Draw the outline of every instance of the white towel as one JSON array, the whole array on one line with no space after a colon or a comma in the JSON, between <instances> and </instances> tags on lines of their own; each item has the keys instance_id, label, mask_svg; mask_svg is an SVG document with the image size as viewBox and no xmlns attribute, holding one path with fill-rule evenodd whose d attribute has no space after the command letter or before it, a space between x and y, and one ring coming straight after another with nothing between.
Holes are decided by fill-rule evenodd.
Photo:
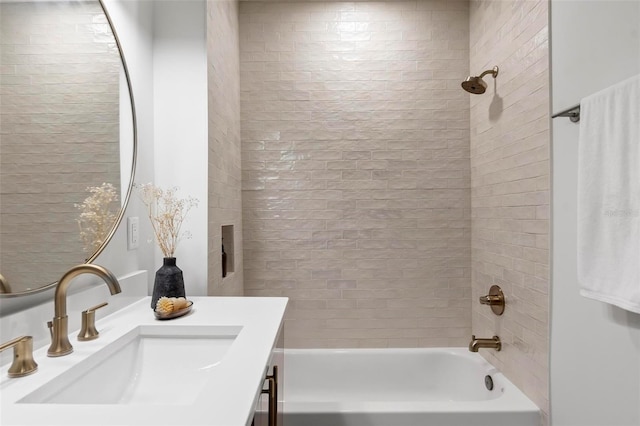
<instances>
[{"instance_id":1,"label":"white towel","mask_svg":"<svg viewBox=\"0 0 640 426\"><path fill-rule=\"evenodd\" d=\"M583 296L609 303L640 314L640 74L583 99L581 105L578 171L578 278Z\"/></svg>"}]
</instances>

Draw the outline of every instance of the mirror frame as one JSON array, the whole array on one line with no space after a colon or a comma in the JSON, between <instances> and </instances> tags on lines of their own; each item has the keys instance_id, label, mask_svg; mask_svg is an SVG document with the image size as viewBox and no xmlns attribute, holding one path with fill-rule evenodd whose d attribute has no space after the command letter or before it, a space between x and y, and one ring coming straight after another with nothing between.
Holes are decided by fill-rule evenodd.
<instances>
[{"instance_id":1,"label":"mirror frame","mask_svg":"<svg viewBox=\"0 0 640 426\"><path fill-rule=\"evenodd\" d=\"M130 200L134 184L137 159L137 122L133 90L130 76L125 57L120 40L115 29L112 19L108 12L103 0L97 0L106 18L115 40L123 68L129 95L131 109L133 133L132 150L132 161L130 179L126 195L123 203L110 231L101 245L84 263L88 264L92 262L101 254L112 239L121 223ZM15 293L0 293L0 298L12 298L34 294L43 292L56 286L58 282L57 280L39 288Z\"/></svg>"}]
</instances>

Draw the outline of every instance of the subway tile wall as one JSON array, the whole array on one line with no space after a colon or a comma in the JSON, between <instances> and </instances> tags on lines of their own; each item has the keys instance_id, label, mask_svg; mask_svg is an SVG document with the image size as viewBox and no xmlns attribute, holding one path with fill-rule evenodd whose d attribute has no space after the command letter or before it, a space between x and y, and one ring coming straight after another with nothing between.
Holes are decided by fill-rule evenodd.
<instances>
[{"instance_id":1,"label":"subway tile wall","mask_svg":"<svg viewBox=\"0 0 640 426\"><path fill-rule=\"evenodd\" d=\"M243 266L241 178L240 115L240 92L238 6L238 0L223 1L207 0L208 115L209 148L208 161L208 207L209 211L208 216L208 295L225 296L243 296ZM223 278L221 256L222 236L221 229L222 225L233 225L234 233L233 256L228 256L234 261L233 272ZM227 240L225 247L228 252L231 246Z\"/></svg>"},{"instance_id":2,"label":"subway tile wall","mask_svg":"<svg viewBox=\"0 0 640 426\"><path fill-rule=\"evenodd\" d=\"M98 3L80 2L3 2L0 6L0 134L2 140L0 160L0 269L14 292L54 282L71 266L82 262L94 252L84 252L77 221L80 211L73 205L81 203L88 196L87 187L110 183L120 190L119 116L120 76L120 57L108 23ZM112 206L117 213L119 202Z\"/></svg>"},{"instance_id":3,"label":"subway tile wall","mask_svg":"<svg viewBox=\"0 0 640 426\"><path fill-rule=\"evenodd\" d=\"M496 318L486 306L473 303L473 332L480 336L499 335L504 343L502 352L482 351L484 355L533 400L544 412L544 423L548 424L549 270L549 216L550 164L548 44L548 1L537 0L516 2L494 1L472 1L470 13L470 54L471 72L477 74L498 64L500 72L495 82L489 75L485 79L489 86L486 94L471 97L472 246L473 300L486 293L492 284L499 284L505 292L507 303L504 315Z\"/></svg>"},{"instance_id":4,"label":"subway tile wall","mask_svg":"<svg viewBox=\"0 0 640 426\"><path fill-rule=\"evenodd\" d=\"M460 81L469 74L469 13L467 1L435 0L395 2L240 2L240 50L242 133L242 190L246 296L287 296L291 299L284 327L287 347L402 347L467 345L470 334L470 211L469 96L460 89Z\"/></svg>"}]
</instances>

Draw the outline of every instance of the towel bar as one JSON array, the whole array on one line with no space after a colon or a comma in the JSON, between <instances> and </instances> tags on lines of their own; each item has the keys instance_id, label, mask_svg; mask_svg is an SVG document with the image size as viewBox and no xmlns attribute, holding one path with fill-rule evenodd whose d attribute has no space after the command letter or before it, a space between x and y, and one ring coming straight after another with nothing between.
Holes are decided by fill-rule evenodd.
<instances>
[{"instance_id":1,"label":"towel bar","mask_svg":"<svg viewBox=\"0 0 640 426\"><path fill-rule=\"evenodd\" d=\"M580 105L576 105L574 106L566 109L556 114L552 115L552 118L561 117L567 117L571 120L570 121L575 123L580 121Z\"/></svg>"}]
</instances>

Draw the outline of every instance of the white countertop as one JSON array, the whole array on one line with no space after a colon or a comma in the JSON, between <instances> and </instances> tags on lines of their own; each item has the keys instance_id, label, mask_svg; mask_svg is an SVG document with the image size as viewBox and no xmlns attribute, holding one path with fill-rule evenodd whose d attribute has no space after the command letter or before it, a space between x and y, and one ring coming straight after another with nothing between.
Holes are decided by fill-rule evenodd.
<instances>
[{"instance_id":1,"label":"white countertop","mask_svg":"<svg viewBox=\"0 0 640 426\"><path fill-rule=\"evenodd\" d=\"M284 314L287 302L286 298L218 297L202 297L190 298L194 303L192 311L186 316L166 321L156 320L149 306L150 297L145 298L97 322L100 338L87 342L78 342L75 337L77 330L70 332L70 339L75 351L67 356L52 358L46 356L47 346L34 351L34 358L38 365L38 372L26 377L11 379L7 377L8 364L0 370L0 424L5 426L30 425L133 425L205 425L234 426L249 425L255 408L256 398L263 382L265 374ZM222 366L191 405L44 404L15 403L27 395L138 326L163 324L179 326L213 325L243 327L223 359ZM166 391L180 393L180 389L167 388ZM170 365L166 374L171 374Z\"/></svg>"}]
</instances>

